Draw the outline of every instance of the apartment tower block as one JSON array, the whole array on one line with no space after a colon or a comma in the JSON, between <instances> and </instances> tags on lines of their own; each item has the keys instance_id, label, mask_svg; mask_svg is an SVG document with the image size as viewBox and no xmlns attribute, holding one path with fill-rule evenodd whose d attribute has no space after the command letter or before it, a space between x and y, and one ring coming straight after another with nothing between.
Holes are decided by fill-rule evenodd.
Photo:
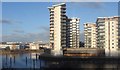
<instances>
[{"instance_id":1,"label":"apartment tower block","mask_svg":"<svg viewBox=\"0 0 120 70\"><path fill-rule=\"evenodd\" d=\"M66 34L67 44L66 42L67 46L66 44L67 48L79 48L80 34L79 25L80 19L78 18L70 18L68 19L67 20L66 28L67 34L66 32L67 36Z\"/></svg>"},{"instance_id":2,"label":"apartment tower block","mask_svg":"<svg viewBox=\"0 0 120 70\"><path fill-rule=\"evenodd\" d=\"M96 24L94 23L85 23L84 26L84 35L85 41L84 39L85 44L85 48L96 48L97 47L96 44Z\"/></svg>"},{"instance_id":3,"label":"apartment tower block","mask_svg":"<svg viewBox=\"0 0 120 70\"><path fill-rule=\"evenodd\" d=\"M120 17L116 16L112 16L114 17L101 17L97 18L96 24L97 28L97 47L100 48L105 48L105 53L108 53L106 55L110 56L114 56L118 54L117 53L116 50L117 52L118 48L120 48L120 19L119 21Z\"/></svg>"},{"instance_id":4,"label":"apartment tower block","mask_svg":"<svg viewBox=\"0 0 120 70\"><path fill-rule=\"evenodd\" d=\"M56 50L56 53L59 53L62 48L65 47L66 47L66 4L64 3L60 3L62 4L53 5L52 7L48 7L48 8L50 12L50 47L52 47L52 50L53 48L55 52Z\"/></svg>"},{"instance_id":5,"label":"apartment tower block","mask_svg":"<svg viewBox=\"0 0 120 70\"><path fill-rule=\"evenodd\" d=\"M54 50L57 55L57 53L59 54L62 49L62 48L73 47L79 47L79 20L78 18L74 18L68 19L66 15L66 4L64 3L59 3L61 4L52 5L52 7L48 7L48 8L50 12L50 47Z\"/></svg>"}]
</instances>

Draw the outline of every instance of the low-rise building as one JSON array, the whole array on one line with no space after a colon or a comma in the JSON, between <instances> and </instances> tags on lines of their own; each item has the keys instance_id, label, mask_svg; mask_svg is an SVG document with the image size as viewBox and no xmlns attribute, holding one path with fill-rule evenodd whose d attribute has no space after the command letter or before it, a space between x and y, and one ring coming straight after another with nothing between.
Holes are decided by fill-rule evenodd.
<instances>
[{"instance_id":1,"label":"low-rise building","mask_svg":"<svg viewBox=\"0 0 120 70\"><path fill-rule=\"evenodd\" d=\"M42 48L50 48L48 43L44 43L32 42L34 43L29 43L29 49L34 50L38 50Z\"/></svg>"},{"instance_id":2,"label":"low-rise building","mask_svg":"<svg viewBox=\"0 0 120 70\"><path fill-rule=\"evenodd\" d=\"M39 50L39 46L40 48L39 43L36 43L32 42L34 43L29 43L29 49L34 50Z\"/></svg>"},{"instance_id":3,"label":"low-rise building","mask_svg":"<svg viewBox=\"0 0 120 70\"><path fill-rule=\"evenodd\" d=\"M0 48L5 49L14 50L19 49L20 44L16 43L9 43L5 42L7 43L2 43L0 44Z\"/></svg>"}]
</instances>

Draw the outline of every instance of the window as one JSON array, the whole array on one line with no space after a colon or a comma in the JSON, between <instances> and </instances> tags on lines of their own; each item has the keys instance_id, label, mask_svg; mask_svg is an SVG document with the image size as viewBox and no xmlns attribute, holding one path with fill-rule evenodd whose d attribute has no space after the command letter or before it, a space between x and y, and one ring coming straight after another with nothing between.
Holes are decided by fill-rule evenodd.
<instances>
[{"instance_id":1,"label":"window","mask_svg":"<svg viewBox=\"0 0 120 70\"><path fill-rule=\"evenodd\" d=\"M120 42L120 38L118 41Z\"/></svg>"},{"instance_id":2,"label":"window","mask_svg":"<svg viewBox=\"0 0 120 70\"><path fill-rule=\"evenodd\" d=\"M114 45L114 43L111 44Z\"/></svg>"}]
</instances>

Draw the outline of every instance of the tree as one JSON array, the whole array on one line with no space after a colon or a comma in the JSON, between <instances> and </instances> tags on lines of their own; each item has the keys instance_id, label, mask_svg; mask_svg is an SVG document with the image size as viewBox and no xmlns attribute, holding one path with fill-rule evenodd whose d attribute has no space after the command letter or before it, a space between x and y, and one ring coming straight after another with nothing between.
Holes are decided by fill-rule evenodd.
<instances>
[{"instance_id":1,"label":"tree","mask_svg":"<svg viewBox=\"0 0 120 70\"><path fill-rule=\"evenodd\" d=\"M84 42L80 41L79 44L80 47L84 47Z\"/></svg>"},{"instance_id":2,"label":"tree","mask_svg":"<svg viewBox=\"0 0 120 70\"><path fill-rule=\"evenodd\" d=\"M10 50L10 47L8 46L4 49L6 50Z\"/></svg>"}]
</instances>

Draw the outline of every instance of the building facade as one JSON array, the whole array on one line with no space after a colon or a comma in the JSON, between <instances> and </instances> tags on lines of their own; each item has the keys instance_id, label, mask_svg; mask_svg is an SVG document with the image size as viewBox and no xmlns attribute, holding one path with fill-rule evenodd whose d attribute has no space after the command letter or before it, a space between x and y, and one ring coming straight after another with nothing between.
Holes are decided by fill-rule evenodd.
<instances>
[{"instance_id":1,"label":"building facade","mask_svg":"<svg viewBox=\"0 0 120 70\"><path fill-rule=\"evenodd\" d=\"M61 52L59 51L63 49L64 48L68 48L66 47L71 48L78 48L79 46L79 37L80 39L79 34L79 23L80 19L78 18L71 18L69 19L66 15L66 4L64 3L59 3L61 4L52 5L52 7L48 7L48 8L50 12L50 46L56 53L56 54Z\"/></svg>"},{"instance_id":2,"label":"building facade","mask_svg":"<svg viewBox=\"0 0 120 70\"><path fill-rule=\"evenodd\" d=\"M105 51L108 56L111 55L109 56L113 56L117 55L117 51L120 47L120 19L119 21L120 17L116 16L112 16L114 17L101 17L97 18L96 24L97 28L97 47L101 48L105 48Z\"/></svg>"},{"instance_id":3,"label":"building facade","mask_svg":"<svg viewBox=\"0 0 120 70\"><path fill-rule=\"evenodd\" d=\"M80 19L78 18L69 18L68 20L67 18L66 30L67 34L66 32L66 42L67 40L66 44L67 48L79 48L80 34L79 25Z\"/></svg>"},{"instance_id":4,"label":"building facade","mask_svg":"<svg viewBox=\"0 0 120 70\"><path fill-rule=\"evenodd\" d=\"M59 4L53 5L52 7L48 7L48 8L50 12L50 48L51 46L53 50L54 49L56 52L60 53L58 52L64 47L66 47L66 4L65 3L61 3Z\"/></svg>"},{"instance_id":5,"label":"building facade","mask_svg":"<svg viewBox=\"0 0 120 70\"><path fill-rule=\"evenodd\" d=\"M85 48L96 48L97 47L96 44L96 24L94 23L85 23L84 26L84 35L85 41L84 39L85 45L84 44Z\"/></svg>"}]
</instances>

